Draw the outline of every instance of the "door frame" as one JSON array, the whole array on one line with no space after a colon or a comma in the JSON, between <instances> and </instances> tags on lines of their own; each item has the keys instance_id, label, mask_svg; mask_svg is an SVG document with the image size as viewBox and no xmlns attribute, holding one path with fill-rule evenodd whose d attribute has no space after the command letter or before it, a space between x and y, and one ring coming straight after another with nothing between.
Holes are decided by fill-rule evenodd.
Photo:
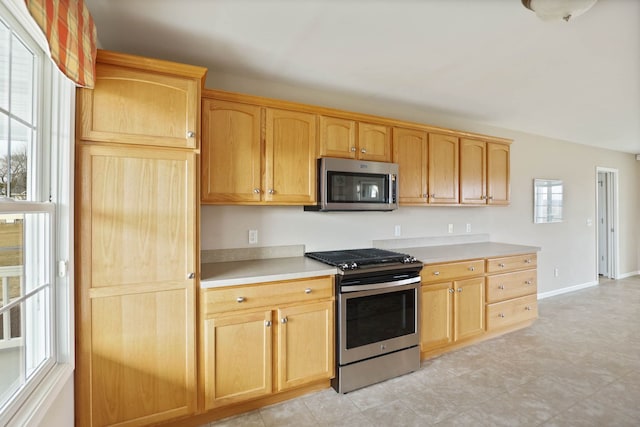
<instances>
[{"instance_id":1,"label":"door frame","mask_svg":"<svg viewBox=\"0 0 640 427\"><path fill-rule=\"evenodd\" d=\"M605 277L613 279L617 278L619 274L619 244L618 231L619 217L618 176L618 169L596 166L595 177L595 213L596 223L595 232L596 242L595 246L596 256L596 261L595 265L596 271L596 281L598 281L600 272L599 253L599 224L598 220L599 208L599 173L605 173L607 177L607 188L606 207L605 211L610 229L610 238L606 246L606 250L608 255L608 273Z\"/></svg>"}]
</instances>

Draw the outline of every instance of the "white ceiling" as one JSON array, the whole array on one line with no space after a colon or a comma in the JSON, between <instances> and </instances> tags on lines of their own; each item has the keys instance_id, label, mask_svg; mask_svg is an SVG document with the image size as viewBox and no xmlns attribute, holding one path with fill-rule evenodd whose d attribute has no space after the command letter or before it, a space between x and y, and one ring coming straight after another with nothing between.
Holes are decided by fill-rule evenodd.
<instances>
[{"instance_id":1,"label":"white ceiling","mask_svg":"<svg viewBox=\"0 0 640 427\"><path fill-rule=\"evenodd\" d=\"M102 48L206 66L212 71L335 91L367 97L387 99L481 123L624 152L640 153L640 0L600 0L590 11L568 22L542 22L518 0L134 0L85 0L95 19Z\"/></svg>"}]
</instances>

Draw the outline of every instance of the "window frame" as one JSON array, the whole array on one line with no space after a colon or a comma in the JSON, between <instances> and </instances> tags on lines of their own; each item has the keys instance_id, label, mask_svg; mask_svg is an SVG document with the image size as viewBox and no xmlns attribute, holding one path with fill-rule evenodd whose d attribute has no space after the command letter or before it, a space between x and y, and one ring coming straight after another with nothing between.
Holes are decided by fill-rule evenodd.
<instances>
[{"instance_id":1,"label":"window frame","mask_svg":"<svg viewBox=\"0 0 640 427\"><path fill-rule=\"evenodd\" d=\"M39 173L34 178L38 181L28 183L31 189L41 189L32 193L31 202L1 202L0 210L8 210L13 204L15 209L51 209L51 203L55 204L51 225L52 241L50 260L51 336L51 365L27 383L17 395L0 411L0 424L37 425L42 421L60 394L69 389L68 385L73 377L74 364L73 265L73 198L75 90L75 85L60 72L50 59L48 44L42 32L30 15L23 0L8 0L2 2L2 17L26 44L31 40L42 53L40 60L42 77L34 91L38 93L36 125L41 129L32 149L39 153L31 158L28 166Z\"/></svg>"}]
</instances>

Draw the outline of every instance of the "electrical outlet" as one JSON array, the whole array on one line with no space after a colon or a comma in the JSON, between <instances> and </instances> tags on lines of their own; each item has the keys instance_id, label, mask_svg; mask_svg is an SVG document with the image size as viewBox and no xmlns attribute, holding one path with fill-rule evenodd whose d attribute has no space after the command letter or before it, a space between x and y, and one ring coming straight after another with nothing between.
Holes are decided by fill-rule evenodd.
<instances>
[{"instance_id":1,"label":"electrical outlet","mask_svg":"<svg viewBox=\"0 0 640 427\"><path fill-rule=\"evenodd\" d=\"M466 225L466 232L469 233L471 232L471 225L472 224L468 223Z\"/></svg>"},{"instance_id":2,"label":"electrical outlet","mask_svg":"<svg viewBox=\"0 0 640 427\"><path fill-rule=\"evenodd\" d=\"M394 230L394 236L396 237L400 237L401 235L401 225L395 225Z\"/></svg>"},{"instance_id":3,"label":"electrical outlet","mask_svg":"<svg viewBox=\"0 0 640 427\"><path fill-rule=\"evenodd\" d=\"M559 277L559 268L555 267L557 268L554 268L554 277Z\"/></svg>"},{"instance_id":4,"label":"electrical outlet","mask_svg":"<svg viewBox=\"0 0 640 427\"><path fill-rule=\"evenodd\" d=\"M251 244L257 244L258 242L258 230L249 230L248 233L248 243Z\"/></svg>"},{"instance_id":5,"label":"electrical outlet","mask_svg":"<svg viewBox=\"0 0 640 427\"><path fill-rule=\"evenodd\" d=\"M452 224L448 224L448 233L450 234L454 232L454 225Z\"/></svg>"}]
</instances>

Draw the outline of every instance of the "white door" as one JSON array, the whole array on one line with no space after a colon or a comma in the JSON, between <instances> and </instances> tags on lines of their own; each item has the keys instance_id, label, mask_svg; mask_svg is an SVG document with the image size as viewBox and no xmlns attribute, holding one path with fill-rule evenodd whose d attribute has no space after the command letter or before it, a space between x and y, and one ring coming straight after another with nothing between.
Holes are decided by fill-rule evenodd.
<instances>
[{"instance_id":1,"label":"white door","mask_svg":"<svg viewBox=\"0 0 640 427\"><path fill-rule=\"evenodd\" d=\"M607 210L607 186L607 173L603 172L598 172L597 192L598 208L597 216L598 236L598 274L605 277L609 277L608 264L608 232L609 228Z\"/></svg>"}]
</instances>

